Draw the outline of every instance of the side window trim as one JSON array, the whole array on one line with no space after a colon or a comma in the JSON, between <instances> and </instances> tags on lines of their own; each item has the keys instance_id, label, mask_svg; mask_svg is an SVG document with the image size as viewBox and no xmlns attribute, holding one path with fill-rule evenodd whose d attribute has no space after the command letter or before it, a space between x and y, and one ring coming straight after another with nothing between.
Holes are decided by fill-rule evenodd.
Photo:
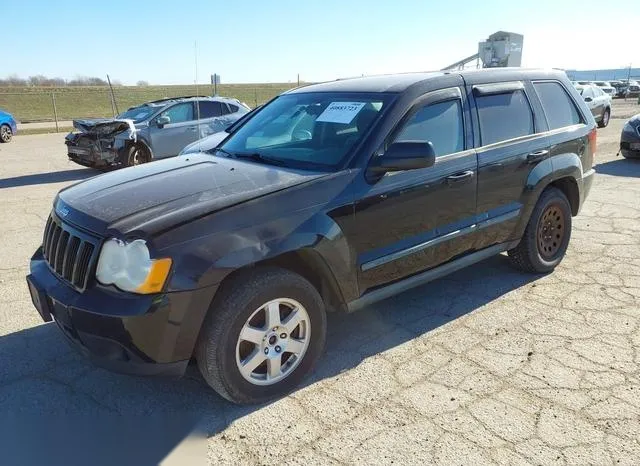
<instances>
[{"instance_id":1,"label":"side window trim","mask_svg":"<svg viewBox=\"0 0 640 466\"><path fill-rule=\"evenodd\" d=\"M467 134L466 127L467 125L465 107L462 93L459 87L448 88L432 91L422 95L415 99L403 116L388 134L380 148L375 153L377 156L383 154L398 135L408 121L421 109L425 106L453 100L458 100L460 104L461 113L463 128L463 151L467 149Z\"/></svg>"}]
</instances>

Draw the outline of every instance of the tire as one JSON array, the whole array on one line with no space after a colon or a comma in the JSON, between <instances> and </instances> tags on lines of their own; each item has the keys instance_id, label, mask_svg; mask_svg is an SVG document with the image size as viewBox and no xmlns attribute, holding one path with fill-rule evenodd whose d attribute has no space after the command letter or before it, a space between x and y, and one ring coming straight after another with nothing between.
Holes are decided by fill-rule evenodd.
<instances>
[{"instance_id":1,"label":"tire","mask_svg":"<svg viewBox=\"0 0 640 466\"><path fill-rule=\"evenodd\" d=\"M13 134L13 133L10 126L6 124L2 124L1 126L0 124L0 142L3 143L7 143L11 141Z\"/></svg>"},{"instance_id":2,"label":"tire","mask_svg":"<svg viewBox=\"0 0 640 466\"><path fill-rule=\"evenodd\" d=\"M294 389L315 364L323 352L326 336L326 316L324 304L316 288L301 276L287 270L273 267L263 267L242 272L223 285L213 301L200 333L196 348L196 359L200 370L206 382L221 396L237 404L251 404L260 403L285 395ZM272 327L267 320L266 304L272 304L277 301L276 309L280 315L276 323L283 319L279 327ZM287 320L293 313L292 308L297 308L298 317L306 315L308 322L289 329L285 327ZM239 366L249 361L255 356L257 361L262 361L253 371L245 370L243 375ZM256 339L256 344L240 338L241 331L251 324L251 337ZM273 361L280 361L283 369L281 375L270 378L269 371L276 366ZM304 350L299 351L299 357L285 350L293 347L294 339L298 349L305 340ZM269 356L265 356L264 350L269 350Z\"/></svg>"},{"instance_id":3,"label":"tire","mask_svg":"<svg viewBox=\"0 0 640 466\"><path fill-rule=\"evenodd\" d=\"M570 205L564 193L555 187L548 187L543 192L534 208L520 243L514 248L508 251L512 264L523 271L531 273L550 273L562 261L568 246L571 234L572 215Z\"/></svg>"},{"instance_id":4,"label":"tire","mask_svg":"<svg viewBox=\"0 0 640 466\"><path fill-rule=\"evenodd\" d=\"M125 166L129 167L138 165L149 162L150 158L149 151L143 145L139 144L135 144L130 147L127 152L127 157L125 162Z\"/></svg>"},{"instance_id":5,"label":"tire","mask_svg":"<svg viewBox=\"0 0 640 466\"><path fill-rule=\"evenodd\" d=\"M601 128L608 126L610 118L610 109L608 108L607 107L603 113L601 120L598 123L598 127Z\"/></svg>"}]
</instances>

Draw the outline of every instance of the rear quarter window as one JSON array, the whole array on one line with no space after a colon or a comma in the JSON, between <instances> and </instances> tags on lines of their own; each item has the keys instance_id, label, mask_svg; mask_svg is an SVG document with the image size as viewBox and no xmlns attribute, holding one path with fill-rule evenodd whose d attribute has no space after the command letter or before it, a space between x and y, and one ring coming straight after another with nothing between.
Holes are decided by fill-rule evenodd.
<instances>
[{"instance_id":1,"label":"rear quarter window","mask_svg":"<svg viewBox=\"0 0 640 466\"><path fill-rule=\"evenodd\" d=\"M534 132L533 114L527 98L523 90L517 90L512 92L477 96L476 101L482 145L487 145L535 133Z\"/></svg>"},{"instance_id":2,"label":"rear quarter window","mask_svg":"<svg viewBox=\"0 0 640 466\"><path fill-rule=\"evenodd\" d=\"M573 101L567 93L563 86L555 82L534 82L533 86L541 102L550 130L561 128L577 124L583 123L582 119Z\"/></svg>"}]
</instances>

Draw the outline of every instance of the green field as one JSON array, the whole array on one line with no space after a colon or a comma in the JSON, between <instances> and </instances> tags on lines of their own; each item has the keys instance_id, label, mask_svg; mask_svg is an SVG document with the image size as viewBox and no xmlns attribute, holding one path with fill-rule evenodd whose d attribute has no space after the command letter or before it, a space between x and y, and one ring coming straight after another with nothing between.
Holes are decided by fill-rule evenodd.
<instances>
[{"instance_id":1,"label":"green field","mask_svg":"<svg viewBox=\"0 0 640 466\"><path fill-rule=\"evenodd\" d=\"M0 108L10 112L21 122L54 121L53 95L55 99L58 120L70 120L75 118L108 117L113 115L110 92L108 87L94 86L90 87L0 87ZM196 91L195 85L172 85L168 86L123 86L113 87L118 109L120 113L130 107L147 101L169 97L192 95L212 95L211 85L199 85ZM295 84L279 83L281 84L224 84L218 86L218 95L236 98L252 107L263 103L275 96L295 86Z\"/></svg>"}]
</instances>

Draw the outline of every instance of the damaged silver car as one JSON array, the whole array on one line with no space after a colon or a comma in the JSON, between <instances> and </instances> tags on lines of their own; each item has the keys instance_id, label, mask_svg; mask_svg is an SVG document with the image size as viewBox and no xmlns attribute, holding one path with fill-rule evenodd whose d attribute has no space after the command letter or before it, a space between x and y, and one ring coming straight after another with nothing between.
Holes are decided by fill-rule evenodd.
<instances>
[{"instance_id":1,"label":"damaged silver car","mask_svg":"<svg viewBox=\"0 0 640 466\"><path fill-rule=\"evenodd\" d=\"M132 108L112 119L85 119L73 121L74 130L65 137L69 159L81 165L97 168L126 167L177 155L186 146L202 138L222 131L250 110L246 105L236 99L216 97L188 96L153 101Z\"/></svg>"}]
</instances>

